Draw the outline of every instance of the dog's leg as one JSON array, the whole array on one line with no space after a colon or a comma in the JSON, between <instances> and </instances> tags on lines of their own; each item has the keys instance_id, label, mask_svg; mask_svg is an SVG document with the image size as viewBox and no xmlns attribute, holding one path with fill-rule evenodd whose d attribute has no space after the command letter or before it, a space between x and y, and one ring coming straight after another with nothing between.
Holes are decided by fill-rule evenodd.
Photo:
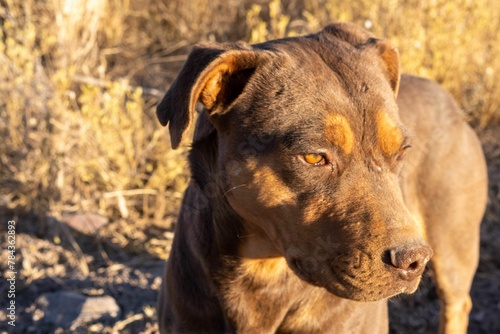
<instances>
[{"instance_id":1,"label":"dog's leg","mask_svg":"<svg viewBox=\"0 0 500 334\"><path fill-rule=\"evenodd\" d=\"M433 246L434 252L434 256L432 260L432 265L435 277L436 288L441 302L440 327L439 333L444 334L459 334L467 332L469 313L472 307L472 302L469 293L475 271L477 266L479 254L479 232L477 228L476 230L467 231L468 238L451 240L454 233L450 233L449 238L443 238Z\"/></svg>"},{"instance_id":2,"label":"dog's leg","mask_svg":"<svg viewBox=\"0 0 500 334\"><path fill-rule=\"evenodd\" d=\"M479 261L479 245L480 223L485 209L487 189L486 169L479 145L475 146L465 140L455 149L453 157L448 156L446 163L442 161L437 163L442 163L441 169L446 173L431 173L428 184L422 189L426 196L424 201L426 209L425 221L428 241L435 252L431 262L435 278L436 287L441 303L440 333L453 334L466 333L472 302L469 294L473 279ZM475 163L463 164L468 159Z\"/></svg>"}]
</instances>

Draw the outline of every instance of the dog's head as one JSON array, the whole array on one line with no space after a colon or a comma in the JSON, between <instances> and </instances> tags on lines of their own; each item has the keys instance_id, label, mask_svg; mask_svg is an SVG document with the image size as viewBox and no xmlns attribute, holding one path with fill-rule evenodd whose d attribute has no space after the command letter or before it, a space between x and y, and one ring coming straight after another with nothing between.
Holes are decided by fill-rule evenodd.
<instances>
[{"instance_id":1,"label":"dog's head","mask_svg":"<svg viewBox=\"0 0 500 334\"><path fill-rule=\"evenodd\" d=\"M387 41L376 39L367 32L351 24L342 23L328 26L320 33L303 37L278 40L251 46L244 44L199 46L193 50L178 77L158 107L157 114L162 125L169 124L172 147L177 148L191 123L196 103L201 102L217 136L219 169L224 175L224 197L245 223L249 235L241 241L241 256L248 257L284 256L292 270L305 281L320 286L341 297L365 301L383 299L402 292L412 292L416 289L422 272L433 251L423 242L421 229L412 219L403 201L399 177L404 154L409 145L408 137L399 119L395 98L399 83L398 53Z\"/></svg>"}]
</instances>

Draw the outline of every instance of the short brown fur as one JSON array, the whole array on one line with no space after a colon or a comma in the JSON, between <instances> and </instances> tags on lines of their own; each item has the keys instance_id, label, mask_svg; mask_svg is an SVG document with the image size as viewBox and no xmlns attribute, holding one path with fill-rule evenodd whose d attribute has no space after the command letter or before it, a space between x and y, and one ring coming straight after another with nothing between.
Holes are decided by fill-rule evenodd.
<instances>
[{"instance_id":1,"label":"short brown fur","mask_svg":"<svg viewBox=\"0 0 500 334\"><path fill-rule=\"evenodd\" d=\"M274 41L251 46L243 43L202 45L194 48L185 65L157 109L160 123L169 125L172 147L178 147L193 119L195 104L199 101L206 107L199 115L189 157L192 180L185 194L159 299L159 323L161 333L388 333L387 299L400 293L412 293L417 289L422 272L430 259L442 307L440 333L465 333L471 303L469 291L478 259L479 226L486 202L486 177L484 157L478 139L461 117L459 108L447 92L431 81L406 75L400 76L397 50L389 43L352 24L336 23L316 34Z\"/></svg>"},{"instance_id":2,"label":"short brown fur","mask_svg":"<svg viewBox=\"0 0 500 334\"><path fill-rule=\"evenodd\" d=\"M344 153L349 154L351 153L354 145L354 137L351 128L347 119L341 115L336 114L332 114L327 117L325 122L326 126L326 134L327 138L337 145L340 146Z\"/></svg>"}]
</instances>

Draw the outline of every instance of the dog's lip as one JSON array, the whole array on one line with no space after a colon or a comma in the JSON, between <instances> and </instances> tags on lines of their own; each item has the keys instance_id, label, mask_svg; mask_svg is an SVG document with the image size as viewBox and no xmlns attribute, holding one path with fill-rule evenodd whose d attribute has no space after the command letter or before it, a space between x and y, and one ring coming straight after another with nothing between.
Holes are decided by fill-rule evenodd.
<instances>
[{"instance_id":1,"label":"dog's lip","mask_svg":"<svg viewBox=\"0 0 500 334\"><path fill-rule=\"evenodd\" d=\"M384 279L392 281L390 288L386 289L385 298L390 298L398 294L403 293L411 293L418 288L421 278L422 273L411 281L408 281L401 278L399 274L390 273L392 274ZM353 290L362 291L363 289L356 284L356 278L351 276L351 275L339 273L332 268L331 270L331 274L335 281L346 288Z\"/></svg>"},{"instance_id":2,"label":"dog's lip","mask_svg":"<svg viewBox=\"0 0 500 334\"><path fill-rule=\"evenodd\" d=\"M332 268L330 268L330 272L333 279L328 286L332 287L333 288L340 286L341 288L345 290L349 290L358 292L364 290L361 288L354 282L355 278L344 273L343 275Z\"/></svg>"},{"instance_id":3,"label":"dog's lip","mask_svg":"<svg viewBox=\"0 0 500 334\"><path fill-rule=\"evenodd\" d=\"M411 294L418 288L421 277L421 275L410 281L405 280L395 271L386 265L378 269L384 272L379 278L380 282L373 282L374 278L374 273L359 276L358 270L334 266L333 261L329 266L326 262L318 260L318 269L311 271L305 269L309 269L306 262L308 258L303 259L299 257L287 257L287 261L289 266L298 278L314 286L325 289L330 293L338 297L361 302L370 302L393 298L400 294Z\"/></svg>"},{"instance_id":4,"label":"dog's lip","mask_svg":"<svg viewBox=\"0 0 500 334\"><path fill-rule=\"evenodd\" d=\"M302 278L308 280L306 281L311 281L311 279L309 275L302 267L299 260L297 259L291 259L291 261L290 262L292 267L298 276Z\"/></svg>"},{"instance_id":5,"label":"dog's lip","mask_svg":"<svg viewBox=\"0 0 500 334\"><path fill-rule=\"evenodd\" d=\"M324 284L322 284L318 281L313 278L308 271L304 270L301 264L300 265L300 260L296 259L291 259L289 263L292 269L298 277L307 282L310 284L321 287L324 287Z\"/></svg>"},{"instance_id":6,"label":"dog's lip","mask_svg":"<svg viewBox=\"0 0 500 334\"><path fill-rule=\"evenodd\" d=\"M390 287L376 289L372 290L370 294L366 295L367 290L354 283L355 278L345 275L339 275L332 271L332 280L324 286L329 292L340 297L348 299L367 302L371 301L375 301L383 299L388 299L403 293L413 293L419 285L414 282L419 280L417 279L410 282L398 279L390 284ZM361 293L364 297L360 298L355 296ZM376 291L380 291L377 294Z\"/></svg>"},{"instance_id":7,"label":"dog's lip","mask_svg":"<svg viewBox=\"0 0 500 334\"><path fill-rule=\"evenodd\" d=\"M339 287L340 286L344 289L349 289L353 290L360 291L361 289L350 282L340 279L337 274L333 271L330 272L329 282L319 281L311 276L309 272L304 269L303 268L299 259L291 259L290 263L293 270L298 277L306 281L310 284L315 285L319 287L323 287L329 290L328 286L335 286Z\"/></svg>"},{"instance_id":8,"label":"dog's lip","mask_svg":"<svg viewBox=\"0 0 500 334\"><path fill-rule=\"evenodd\" d=\"M290 265L297 276L310 284L320 287L323 287L331 293L340 297L354 300L358 300L357 298L352 296L363 292L366 289L362 289L363 281L357 282L356 278L338 271L330 267L328 280L324 281L324 277L320 280L314 279L308 271L304 270L299 259L290 259ZM418 288L418 283L420 279L420 276L411 281L404 281L399 276L386 279L394 280L389 288L382 289L380 294L374 294L372 298L364 299L366 298L358 299L361 301L373 301L391 298L402 293L411 293Z\"/></svg>"}]
</instances>

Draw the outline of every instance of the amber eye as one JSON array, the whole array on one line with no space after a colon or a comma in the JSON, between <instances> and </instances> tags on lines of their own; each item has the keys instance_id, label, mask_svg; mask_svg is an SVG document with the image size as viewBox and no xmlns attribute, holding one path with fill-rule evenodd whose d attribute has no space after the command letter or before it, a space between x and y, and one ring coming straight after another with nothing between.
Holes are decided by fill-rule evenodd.
<instances>
[{"instance_id":1,"label":"amber eye","mask_svg":"<svg viewBox=\"0 0 500 334\"><path fill-rule=\"evenodd\" d=\"M311 153L309 154L305 154L303 157L304 161L309 164L317 166L319 165L323 165L326 163L325 158L324 156L320 154Z\"/></svg>"}]
</instances>

